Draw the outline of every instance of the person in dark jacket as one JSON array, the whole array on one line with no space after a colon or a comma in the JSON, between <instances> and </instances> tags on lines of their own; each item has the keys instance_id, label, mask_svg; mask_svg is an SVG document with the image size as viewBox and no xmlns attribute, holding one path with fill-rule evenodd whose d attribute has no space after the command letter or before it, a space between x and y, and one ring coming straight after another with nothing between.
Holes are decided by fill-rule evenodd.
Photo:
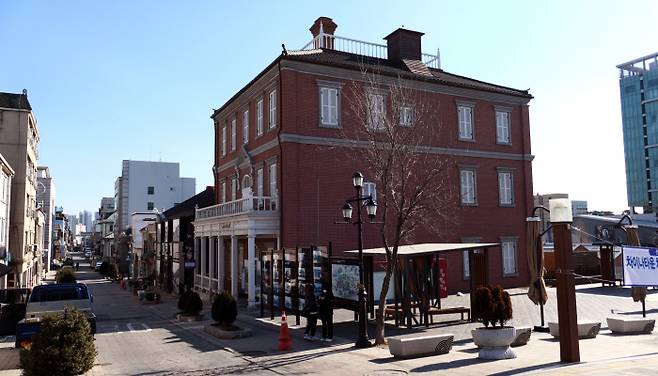
<instances>
[{"instance_id":1,"label":"person in dark jacket","mask_svg":"<svg viewBox=\"0 0 658 376\"><path fill-rule=\"evenodd\" d=\"M319 299L319 314L322 324L322 336L321 340L325 342L332 342L333 338L333 302L331 290L327 287L323 288L323 289Z\"/></svg>"},{"instance_id":2,"label":"person in dark jacket","mask_svg":"<svg viewBox=\"0 0 658 376\"><path fill-rule=\"evenodd\" d=\"M317 324L317 320L319 312L317 303L314 291L314 286L311 284L307 284L306 287L305 301L304 312L306 316L307 322L304 334L304 340L316 340L315 335Z\"/></svg>"}]
</instances>

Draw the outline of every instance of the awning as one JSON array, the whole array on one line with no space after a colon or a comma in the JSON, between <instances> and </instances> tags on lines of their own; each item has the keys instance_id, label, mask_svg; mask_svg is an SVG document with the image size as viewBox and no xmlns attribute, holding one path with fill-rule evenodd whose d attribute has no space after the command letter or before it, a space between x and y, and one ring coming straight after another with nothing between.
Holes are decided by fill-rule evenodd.
<instances>
[{"instance_id":1,"label":"awning","mask_svg":"<svg viewBox=\"0 0 658 376\"><path fill-rule=\"evenodd\" d=\"M501 243L420 243L422 244L402 245L398 247L398 256L429 254L434 253L444 253L456 251L463 251L486 248L499 247ZM386 250L383 247L379 248L363 249L363 254L368 255L386 255ZM351 250L346 253L358 253L358 250Z\"/></svg>"},{"instance_id":2,"label":"awning","mask_svg":"<svg viewBox=\"0 0 658 376\"><path fill-rule=\"evenodd\" d=\"M0 263L0 277L2 277L8 274L12 271L12 268L9 266L2 263Z\"/></svg>"}]
</instances>

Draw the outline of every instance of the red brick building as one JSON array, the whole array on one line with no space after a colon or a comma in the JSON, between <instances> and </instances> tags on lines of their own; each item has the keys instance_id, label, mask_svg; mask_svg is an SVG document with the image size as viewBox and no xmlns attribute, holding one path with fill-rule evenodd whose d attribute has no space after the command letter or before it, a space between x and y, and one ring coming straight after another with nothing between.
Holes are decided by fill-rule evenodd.
<instances>
[{"instance_id":1,"label":"red brick building","mask_svg":"<svg viewBox=\"0 0 658 376\"><path fill-rule=\"evenodd\" d=\"M334 254L356 248L356 230L333 223L341 218L340 210L346 199L355 193L350 180L354 171L360 170L369 182L368 167L350 155L348 134L357 125L346 101L353 83L363 80L362 67L376 67L383 80L411 82L426 98L437 103L437 117L440 122L431 152L446 155L455 167L449 172L456 191L461 192L453 208L454 225L447 224L443 235L420 235L415 242L501 242L503 247L489 251L489 280L507 287L527 284L527 264L525 254L525 220L532 208L532 179L528 103L533 97L527 92L452 74L440 69L438 56L421 54L421 33L399 28L388 36L386 46L356 41L335 36L336 25L330 18L320 17L311 28L313 40L301 50L285 51L212 115L215 133L214 176L217 205L197 211L195 223L197 270L196 287L210 290L223 289L248 293L250 304L255 301L257 281L256 256L259 249L333 244ZM464 256L454 253L448 256L448 285L450 291L468 290L468 279ZM366 226L364 241L366 248L381 246L376 228ZM238 271L238 278L231 278L232 270Z\"/></svg>"}]
</instances>

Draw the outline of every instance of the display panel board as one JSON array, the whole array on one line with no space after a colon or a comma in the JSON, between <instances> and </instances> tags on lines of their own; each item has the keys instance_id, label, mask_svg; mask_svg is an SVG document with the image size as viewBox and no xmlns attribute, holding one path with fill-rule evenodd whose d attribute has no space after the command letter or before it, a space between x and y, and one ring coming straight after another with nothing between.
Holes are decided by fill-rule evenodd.
<instances>
[{"instance_id":1,"label":"display panel board","mask_svg":"<svg viewBox=\"0 0 658 376\"><path fill-rule=\"evenodd\" d=\"M623 263L624 285L629 286L658 286L658 248L628 247L624 246L623 249Z\"/></svg>"}]
</instances>

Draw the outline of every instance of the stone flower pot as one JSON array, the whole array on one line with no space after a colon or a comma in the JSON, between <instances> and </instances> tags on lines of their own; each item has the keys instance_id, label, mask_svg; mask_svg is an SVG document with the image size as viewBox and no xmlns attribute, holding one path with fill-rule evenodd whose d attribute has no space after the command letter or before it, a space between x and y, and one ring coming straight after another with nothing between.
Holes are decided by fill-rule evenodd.
<instances>
[{"instance_id":1,"label":"stone flower pot","mask_svg":"<svg viewBox=\"0 0 658 376\"><path fill-rule=\"evenodd\" d=\"M480 347L479 354L479 359L495 360L516 358L516 355L510 347L511 343L516 339L516 330L514 327L492 328L486 328L482 327L474 330L472 333L474 343Z\"/></svg>"}]
</instances>

